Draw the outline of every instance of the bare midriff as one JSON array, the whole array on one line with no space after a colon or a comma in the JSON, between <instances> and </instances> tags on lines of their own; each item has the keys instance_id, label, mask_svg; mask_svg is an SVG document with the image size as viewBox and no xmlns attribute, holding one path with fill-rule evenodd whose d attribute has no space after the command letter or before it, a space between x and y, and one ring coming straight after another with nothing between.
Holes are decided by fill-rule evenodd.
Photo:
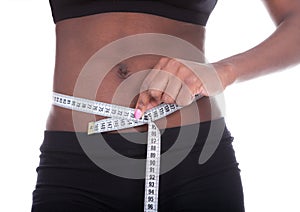
<instances>
[{"instance_id":1,"label":"bare midriff","mask_svg":"<svg viewBox=\"0 0 300 212\"><path fill-rule=\"evenodd\" d=\"M136 35L146 33L157 33L176 37L188 42L204 52L204 45L205 27L199 25L173 20L166 18L148 14L121 12L111 12L64 20L56 23L56 57L53 90L56 92L71 95L79 93L81 88L76 85L82 71L91 57L101 50L105 46L121 38L132 35ZM134 108L135 106L141 82L133 77L139 72L153 68L162 55L146 54L130 57L116 64L109 70L103 70L99 64L99 74L103 71L106 73L104 78L101 82L96 91L93 100L121 105ZM217 103L206 97L156 122L158 128L168 128L208 121L223 116L219 111ZM87 127L89 122L101 119L105 117L91 115L80 112L76 112L55 106L52 106L47 123L46 130L65 131L87 131ZM81 79L84 83L83 90L93 81L97 74L93 75L88 75ZM124 130L119 130L119 132L138 131L147 131L147 125ZM132 86L132 82L136 83L135 87L138 88L133 92L131 88L126 92L126 82ZM83 93L80 97L91 98ZM203 60L203 55L199 55L199 61ZM125 93L119 95L120 90ZM129 80L132 76L134 80ZM136 77L141 81L140 77Z\"/></svg>"}]
</instances>

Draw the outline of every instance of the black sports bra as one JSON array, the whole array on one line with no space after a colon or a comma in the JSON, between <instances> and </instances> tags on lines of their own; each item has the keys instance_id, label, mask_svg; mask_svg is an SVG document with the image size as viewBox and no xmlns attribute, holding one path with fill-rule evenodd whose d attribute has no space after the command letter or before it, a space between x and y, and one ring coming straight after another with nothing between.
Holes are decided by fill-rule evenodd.
<instances>
[{"instance_id":1,"label":"black sports bra","mask_svg":"<svg viewBox=\"0 0 300 212\"><path fill-rule=\"evenodd\" d=\"M205 26L209 17L217 2L217 0L49 0L51 6L53 19L55 23L62 20L67 19L108 12L131 12L146 13L166 17L172 19L181 21Z\"/></svg>"}]
</instances>

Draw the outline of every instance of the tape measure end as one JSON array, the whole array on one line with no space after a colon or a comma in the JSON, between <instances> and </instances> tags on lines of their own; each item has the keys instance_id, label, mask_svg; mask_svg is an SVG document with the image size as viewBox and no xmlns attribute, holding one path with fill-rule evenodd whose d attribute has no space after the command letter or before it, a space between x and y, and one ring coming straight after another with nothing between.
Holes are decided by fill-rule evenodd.
<instances>
[{"instance_id":1,"label":"tape measure end","mask_svg":"<svg viewBox=\"0 0 300 212\"><path fill-rule=\"evenodd\" d=\"M88 126L88 130L87 134L90 135L94 134L96 132L94 130L95 122L89 122Z\"/></svg>"}]
</instances>

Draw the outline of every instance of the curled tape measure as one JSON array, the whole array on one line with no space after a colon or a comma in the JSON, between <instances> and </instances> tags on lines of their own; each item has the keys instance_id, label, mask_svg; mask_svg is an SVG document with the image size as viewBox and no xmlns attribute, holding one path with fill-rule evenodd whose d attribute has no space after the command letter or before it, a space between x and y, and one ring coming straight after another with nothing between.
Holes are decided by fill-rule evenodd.
<instances>
[{"instance_id":1,"label":"curled tape measure","mask_svg":"<svg viewBox=\"0 0 300 212\"><path fill-rule=\"evenodd\" d=\"M160 132L154 121L164 117L182 108L175 104L162 104L156 107L146 111L144 115L137 121L134 117L134 109L126 107L80 98L57 93L53 92L53 104L57 106L77 111L103 116L110 118L100 120L95 122L90 122L88 126L88 133L89 135L97 133L105 132L133 127L148 124L148 134L147 153L146 164L145 185L144 208L144 212L153 212L158 211L158 200L159 182L161 137ZM196 100L202 97L197 95L195 99Z\"/></svg>"}]
</instances>

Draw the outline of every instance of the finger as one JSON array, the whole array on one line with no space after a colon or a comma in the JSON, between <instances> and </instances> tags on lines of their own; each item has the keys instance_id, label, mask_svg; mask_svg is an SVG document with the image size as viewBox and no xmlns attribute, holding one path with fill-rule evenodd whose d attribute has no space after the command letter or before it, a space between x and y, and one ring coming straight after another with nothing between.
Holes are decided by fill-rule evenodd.
<instances>
[{"instance_id":1,"label":"finger","mask_svg":"<svg viewBox=\"0 0 300 212\"><path fill-rule=\"evenodd\" d=\"M155 77L149 87L150 95L158 102L173 102L177 95L180 87L180 83L176 83L177 87L177 89L173 90L172 87L172 83L169 81L174 81L176 80L172 80L178 71L180 67L179 62L174 59L166 58L162 58L160 62L160 66L159 67L164 71L160 71ZM169 92L170 90L170 94L166 93L167 88Z\"/></svg>"},{"instance_id":2,"label":"finger","mask_svg":"<svg viewBox=\"0 0 300 212\"><path fill-rule=\"evenodd\" d=\"M159 69L159 70L166 66L170 60L170 58L164 57L160 58L160 59L157 64L152 68L154 69Z\"/></svg>"},{"instance_id":3,"label":"finger","mask_svg":"<svg viewBox=\"0 0 300 212\"><path fill-rule=\"evenodd\" d=\"M163 68L167 62L167 58L161 58L157 64L151 69L149 73L144 80L141 86L140 92L142 92L148 90L149 86L154 80L155 77L156 79L156 76Z\"/></svg>"},{"instance_id":4,"label":"finger","mask_svg":"<svg viewBox=\"0 0 300 212\"><path fill-rule=\"evenodd\" d=\"M159 70L157 69L151 69L143 81L141 86L140 89L140 93L141 93L148 90L151 83L154 79L155 77L159 72Z\"/></svg>"},{"instance_id":5,"label":"finger","mask_svg":"<svg viewBox=\"0 0 300 212\"><path fill-rule=\"evenodd\" d=\"M186 85L182 85L182 86L176 98L175 102L180 106L185 106L191 104L194 99L194 95L193 94L190 90Z\"/></svg>"},{"instance_id":6,"label":"finger","mask_svg":"<svg viewBox=\"0 0 300 212\"><path fill-rule=\"evenodd\" d=\"M194 80L185 80L185 85L189 87L190 91L191 91L193 96L200 95L204 96L208 96L208 94L205 88L205 87L199 79L194 77L193 75L194 79L193 77Z\"/></svg>"},{"instance_id":7,"label":"finger","mask_svg":"<svg viewBox=\"0 0 300 212\"><path fill-rule=\"evenodd\" d=\"M166 93L163 93L162 98L162 102L166 103L167 104L171 104L175 103L175 99L170 96Z\"/></svg>"},{"instance_id":8,"label":"finger","mask_svg":"<svg viewBox=\"0 0 300 212\"><path fill-rule=\"evenodd\" d=\"M153 105L158 105L158 103L154 101L151 101L151 97L148 90L149 90L149 85L150 85L152 81L154 81L156 76L165 64L167 63L168 59L166 58L161 58L159 61L153 68L147 76L143 82L140 89L140 94L137 101L134 114L135 118L137 119L141 118L145 111L153 107ZM153 93L152 93L152 94L156 95Z\"/></svg>"},{"instance_id":9,"label":"finger","mask_svg":"<svg viewBox=\"0 0 300 212\"><path fill-rule=\"evenodd\" d=\"M178 71L184 67L183 64L182 64L178 61L176 59L172 58L173 59L169 59L163 68L165 70L175 75L179 72Z\"/></svg>"},{"instance_id":10,"label":"finger","mask_svg":"<svg viewBox=\"0 0 300 212\"><path fill-rule=\"evenodd\" d=\"M137 101L134 113L134 115L136 119L140 119L146 110L150 107L152 107L148 104L150 104L150 96L148 92L149 91L145 91L141 93L140 94Z\"/></svg>"},{"instance_id":11,"label":"finger","mask_svg":"<svg viewBox=\"0 0 300 212\"><path fill-rule=\"evenodd\" d=\"M148 89L150 97L154 99L158 102L161 102L163 92L165 91L167 85L169 80L169 76L170 74L164 71L160 71L155 77L149 86Z\"/></svg>"},{"instance_id":12,"label":"finger","mask_svg":"<svg viewBox=\"0 0 300 212\"><path fill-rule=\"evenodd\" d=\"M195 91L195 95L199 94L200 95L204 96L208 96L208 93L204 86L203 85L201 86Z\"/></svg>"},{"instance_id":13,"label":"finger","mask_svg":"<svg viewBox=\"0 0 300 212\"><path fill-rule=\"evenodd\" d=\"M162 97L162 101L166 103L175 103L175 100L180 90L182 85L180 79L179 80L176 76L172 76L169 80L164 92L163 96Z\"/></svg>"}]
</instances>

